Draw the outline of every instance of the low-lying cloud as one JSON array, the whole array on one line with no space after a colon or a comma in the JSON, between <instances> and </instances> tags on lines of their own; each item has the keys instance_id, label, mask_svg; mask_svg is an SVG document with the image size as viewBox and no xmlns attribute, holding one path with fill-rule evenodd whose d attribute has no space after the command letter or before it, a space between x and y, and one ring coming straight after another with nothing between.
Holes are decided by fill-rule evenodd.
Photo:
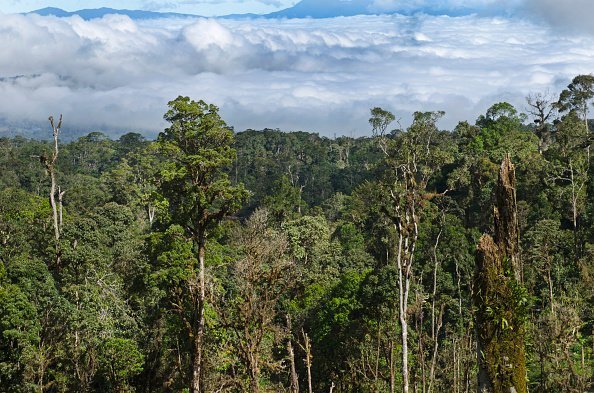
<instances>
[{"instance_id":1,"label":"low-lying cloud","mask_svg":"<svg viewBox=\"0 0 594 393\"><path fill-rule=\"evenodd\" d=\"M585 33L594 34L594 23L592 22L594 17L594 2L590 0L565 0L561 1L549 0L524 0L522 9L525 15L534 19L541 19L556 28L575 33Z\"/></svg>"},{"instance_id":2,"label":"low-lying cloud","mask_svg":"<svg viewBox=\"0 0 594 393\"><path fill-rule=\"evenodd\" d=\"M65 123L75 129L135 130L157 132L165 127L162 117L168 101L181 94L219 105L224 119L238 130L269 127L291 130L311 130L330 136L334 134L369 135L367 120L370 106L384 106L406 120L414 110L445 110L447 115L441 125L450 128L460 120L473 120L495 102L506 99L522 109L524 96L531 91L560 90L575 74L593 72L594 44L590 37L574 35L569 38L557 35L539 25L519 20L473 16L458 17L434 16L364 16L318 20L162 20L135 22L124 16L108 16L100 20L84 21L77 17L63 19L30 15L0 15L0 118L10 123L42 121L50 114L64 113Z\"/></svg>"}]
</instances>

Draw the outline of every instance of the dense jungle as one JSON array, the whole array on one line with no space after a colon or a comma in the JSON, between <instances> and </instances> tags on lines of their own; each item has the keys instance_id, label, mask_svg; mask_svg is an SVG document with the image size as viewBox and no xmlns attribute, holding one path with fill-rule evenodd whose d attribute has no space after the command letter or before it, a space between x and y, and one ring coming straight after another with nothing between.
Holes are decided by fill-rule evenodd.
<instances>
[{"instance_id":1,"label":"dense jungle","mask_svg":"<svg viewBox=\"0 0 594 393\"><path fill-rule=\"evenodd\" d=\"M153 142L133 132L114 140L97 131L65 143L61 117L49 118L46 140L0 137L0 392L20 392L459 392L508 392L512 384L518 392L587 392L594 384L594 166L590 159L594 125L587 116L594 93L594 76L580 74L558 95L539 93L527 96L525 109L497 102L475 121L462 121L452 130L441 130L438 125L443 112L418 112L402 122L386 108L370 108L369 137L323 137L311 132L284 132L275 129L235 131L222 119L216 106L184 97L173 99L163 111L168 125ZM485 264L483 234L491 234L513 250L495 257L499 271L491 274ZM502 190L508 190L508 205L501 206ZM517 359L505 354L510 348L521 354ZM501 224L505 210L514 220ZM478 350L487 333L492 340ZM502 175L514 177L504 184Z\"/></svg>"}]
</instances>

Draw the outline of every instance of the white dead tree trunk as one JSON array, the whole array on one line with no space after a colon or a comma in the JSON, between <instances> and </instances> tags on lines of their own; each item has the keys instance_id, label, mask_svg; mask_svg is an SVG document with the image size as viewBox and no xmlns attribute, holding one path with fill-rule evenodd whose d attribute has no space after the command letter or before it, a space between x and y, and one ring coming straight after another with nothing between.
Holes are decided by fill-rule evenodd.
<instances>
[{"instance_id":1,"label":"white dead tree trunk","mask_svg":"<svg viewBox=\"0 0 594 393\"><path fill-rule=\"evenodd\" d=\"M398 274L398 309L401 338L401 368L403 393L409 393L408 337L409 321L409 298L413 273L415 251L419 234L420 210L424 200L444 194L427 194L426 186L435 168L433 139L437 131L436 123L444 112L415 113L413 124L397 138L387 135L388 126L396 119L393 114L380 108L372 108L369 121L373 129L373 133L390 169L390 180L380 185L386 192L386 201L382 209L385 215L392 221L397 237L396 259Z\"/></svg>"},{"instance_id":2,"label":"white dead tree trunk","mask_svg":"<svg viewBox=\"0 0 594 393\"><path fill-rule=\"evenodd\" d=\"M62 116L61 114L57 125L55 123L52 115L48 119L52 128L53 134L53 151L49 157L43 155L39 157L47 172L50 177L51 185L49 199L52 210L56 259L55 260L55 267L59 269L61 261L60 238L62 223L62 202L65 191L62 191L57 185L56 172L56 168L55 168L59 153L59 145L58 143L60 130L62 125ZM56 195L58 195L59 207L56 201Z\"/></svg>"}]
</instances>

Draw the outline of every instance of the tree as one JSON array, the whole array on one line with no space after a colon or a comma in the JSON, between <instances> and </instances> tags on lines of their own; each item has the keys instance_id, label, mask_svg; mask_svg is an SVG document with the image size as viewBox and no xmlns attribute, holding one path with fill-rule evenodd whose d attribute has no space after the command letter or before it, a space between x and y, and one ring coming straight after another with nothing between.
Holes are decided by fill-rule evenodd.
<instances>
[{"instance_id":1,"label":"tree","mask_svg":"<svg viewBox=\"0 0 594 393\"><path fill-rule=\"evenodd\" d=\"M287 256L288 244L286 237L270 228L268 224L269 219L268 212L264 210L256 210L234 238L242 255L234 261L227 296L220 302L219 313L234 337L233 346L247 372L250 383L249 392L260 393L260 379L262 371L278 369L280 364L273 359L274 342L275 336L280 336L282 330L278 324L278 310L281 296L290 289L294 280L294 264Z\"/></svg>"},{"instance_id":2,"label":"tree","mask_svg":"<svg viewBox=\"0 0 594 393\"><path fill-rule=\"evenodd\" d=\"M590 177L590 156L589 151L591 142L588 137L589 132L580 120L576 112L570 112L557 124L556 143L551 149L551 159L548 166L548 176L546 180L549 184L549 188L557 194L560 201L560 206L567 206L568 201L571 214L571 221L574 233L574 242L576 257L580 257L581 249L580 240L578 235L581 219L584 214L587 201L587 187Z\"/></svg>"},{"instance_id":3,"label":"tree","mask_svg":"<svg viewBox=\"0 0 594 393\"><path fill-rule=\"evenodd\" d=\"M266 196L262 202L265 207L270 210L274 217L280 222L293 219L300 215L302 208L306 206L301 197L301 188L296 187L292 184L287 176L281 176L281 178L276 181L272 190L271 195Z\"/></svg>"},{"instance_id":4,"label":"tree","mask_svg":"<svg viewBox=\"0 0 594 393\"><path fill-rule=\"evenodd\" d=\"M572 82L568 85L566 89L561 92L559 99L555 105L559 112L568 112L575 111L579 113L587 129L588 129L587 116L588 118L588 105L594 97L594 76L590 74L588 75L579 75L573 78Z\"/></svg>"},{"instance_id":5,"label":"tree","mask_svg":"<svg viewBox=\"0 0 594 393\"><path fill-rule=\"evenodd\" d=\"M188 266L188 275L185 280L189 303L191 310L181 309L191 343L191 374L190 392L195 393L202 392L203 356L203 348L205 328L205 264L206 242L222 219L237 211L247 196L247 192L242 185L233 185L225 172L235 158L235 150L231 147L233 140L233 134L220 117L216 106L207 104L203 101L193 101L188 97L180 97L168 103L169 109L163 118L172 124L159 135L157 145L164 158L160 173L159 189L168 202L171 222L181 226L192 243L198 258L198 265Z\"/></svg>"},{"instance_id":6,"label":"tree","mask_svg":"<svg viewBox=\"0 0 594 393\"><path fill-rule=\"evenodd\" d=\"M436 122L445 114L441 112L415 112L413 124L405 132L393 139L387 139L385 132L394 117L391 113L374 107L369 121L373 128L374 136L379 139L380 147L385 155L387 169L384 181L381 185L385 200L382 207L383 212L391 221L397 235L396 248L393 253L396 259L398 275L398 302L399 322L401 330L403 393L409 393L408 341L409 299L413 274L414 260L418 237L421 214L425 200L432 198L426 193L429 181L443 163L448 161L447 156L435 146L438 132Z\"/></svg>"},{"instance_id":7,"label":"tree","mask_svg":"<svg viewBox=\"0 0 594 393\"><path fill-rule=\"evenodd\" d=\"M534 118L535 130L536 135L539 137L539 153L541 154L546 150L547 150L551 142L550 118L555 113L555 106L550 94L548 92L544 93L540 93L530 94L526 97L526 101L529 107L528 112Z\"/></svg>"},{"instance_id":8,"label":"tree","mask_svg":"<svg viewBox=\"0 0 594 393\"><path fill-rule=\"evenodd\" d=\"M57 125L55 124L53 116L48 117L53 133L53 141L54 141L52 154L48 157L45 154L39 157L40 161L44 166L51 180L51 185L49 199L53 214L54 237L55 245L55 267L59 269L61 260L60 239L60 234L62 226L62 200L64 193L57 185L56 172L56 164L59 153L59 147L58 143L59 135L62 124L62 114ZM57 204L55 198L57 193L58 196L59 206Z\"/></svg>"}]
</instances>

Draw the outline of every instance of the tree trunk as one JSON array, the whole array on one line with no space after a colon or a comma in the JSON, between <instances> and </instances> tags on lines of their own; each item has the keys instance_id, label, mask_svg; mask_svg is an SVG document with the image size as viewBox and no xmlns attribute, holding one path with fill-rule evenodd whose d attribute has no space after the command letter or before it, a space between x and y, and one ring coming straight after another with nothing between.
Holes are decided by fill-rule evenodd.
<instances>
[{"instance_id":1,"label":"tree trunk","mask_svg":"<svg viewBox=\"0 0 594 393\"><path fill-rule=\"evenodd\" d=\"M295 357L291 339L289 339L287 343L287 348L289 356L290 364L291 387L291 393L299 393L299 385L298 376L296 370Z\"/></svg>"},{"instance_id":2,"label":"tree trunk","mask_svg":"<svg viewBox=\"0 0 594 393\"><path fill-rule=\"evenodd\" d=\"M60 235L58 209L56 202L55 197L57 191L55 170L54 170L53 165L50 174L51 182L50 195L49 197L53 215L53 219L54 235L56 244L59 244Z\"/></svg>"},{"instance_id":3,"label":"tree trunk","mask_svg":"<svg viewBox=\"0 0 594 393\"><path fill-rule=\"evenodd\" d=\"M437 290L437 275L439 263L437 256L437 250L443 229L440 230L436 238L435 244L433 248L433 257L434 261L433 278L432 305L431 303L431 336L433 343L433 355L431 361L428 392L430 393L434 382L435 372L435 368L438 352L439 339L438 341L439 333L443 319L443 313L444 305L442 305L439 317L439 321L437 321L437 316L435 311Z\"/></svg>"},{"instance_id":4,"label":"tree trunk","mask_svg":"<svg viewBox=\"0 0 594 393\"><path fill-rule=\"evenodd\" d=\"M381 318L378 324L377 335L376 356L374 370L374 388L377 393L379 390L379 366L380 362L381 346Z\"/></svg>"},{"instance_id":5,"label":"tree trunk","mask_svg":"<svg viewBox=\"0 0 594 393\"><path fill-rule=\"evenodd\" d=\"M149 204L147 207L149 222L150 227L152 227L155 218L156 212L156 207L154 207Z\"/></svg>"},{"instance_id":6,"label":"tree trunk","mask_svg":"<svg viewBox=\"0 0 594 393\"><path fill-rule=\"evenodd\" d=\"M191 358L191 393L200 393L202 390L202 382L201 378L203 358L203 343L205 324L204 316L205 296L205 247L203 239L198 239L199 249L199 263L198 288L196 289L194 319L195 331L193 337L193 350Z\"/></svg>"},{"instance_id":7,"label":"tree trunk","mask_svg":"<svg viewBox=\"0 0 594 393\"><path fill-rule=\"evenodd\" d=\"M409 280L405 277L403 257L403 232L400 226L399 229L399 238L397 255L398 269L399 301L399 319L401 330L401 344L402 348L401 355L401 361L402 382L403 384L402 389L403 393L408 393L409 389L408 360L408 332L407 309L407 298L408 290L406 289Z\"/></svg>"},{"instance_id":8,"label":"tree trunk","mask_svg":"<svg viewBox=\"0 0 594 393\"><path fill-rule=\"evenodd\" d=\"M62 191L60 187L58 187L58 195L59 215L59 231L62 232L63 226L63 197L66 191Z\"/></svg>"},{"instance_id":9,"label":"tree trunk","mask_svg":"<svg viewBox=\"0 0 594 393\"><path fill-rule=\"evenodd\" d=\"M312 384L312 376L311 371L312 361L311 342L309 336L302 329L302 333L304 340L304 345L303 349L305 350L306 356L305 361L307 370L308 386L308 391L309 393L313 393Z\"/></svg>"},{"instance_id":10,"label":"tree trunk","mask_svg":"<svg viewBox=\"0 0 594 393\"><path fill-rule=\"evenodd\" d=\"M519 256L519 233L517 213L516 188L515 168L508 155L502 162L499 174L499 180L495 190L496 204L494 208L494 239L501 251L502 255L509 262L509 266L504 267L511 269L513 273L513 277L517 282L521 282L521 275L522 269Z\"/></svg>"},{"instance_id":11,"label":"tree trunk","mask_svg":"<svg viewBox=\"0 0 594 393\"><path fill-rule=\"evenodd\" d=\"M395 393L395 366L394 345L394 340L390 338L389 350L390 348L390 354L389 358L390 368L389 373L390 371L390 393Z\"/></svg>"},{"instance_id":12,"label":"tree trunk","mask_svg":"<svg viewBox=\"0 0 594 393\"><path fill-rule=\"evenodd\" d=\"M496 205L494 209L495 229L495 239L488 235L483 235L477 248L476 269L474 278L476 291L473 297L476 309L478 371L478 393L527 393L526 366L524 342L524 312L520 285L519 234L517 220L515 192L515 178L514 167L507 156L502 163L496 190Z\"/></svg>"},{"instance_id":13,"label":"tree trunk","mask_svg":"<svg viewBox=\"0 0 594 393\"><path fill-rule=\"evenodd\" d=\"M250 392L253 393L259 393L259 368L256 360L252 356L252 360L250 363Z\"/></svg>"},{"instance_id":14,"label":"tree trunk","mask_svg":"<svg viewBox=\"0 0 594 393\"><path fill-rule=\"evenodd\" d=\"M292 324L290 315L287 315L286 317L288 333L287 348L290 364L291 389L291 393L299 393L299 384L298 375L296 371L295 355L294 350L292 343Z\"/></svg>"},{"instance_id":15,"label":"tree trunk","mask_svg":"<svg viewBox=\"0 0 594 393\"><path fill-rule=\"evenodd\" d=\"M59 269L61 262L60 233L62 221L61 219L62 213L62 199L63 193L57 190L57 184L55 166L59 153L59 134L62 123L62 115L60 118L58 125L55 125L54 118L50 115L49 121L52 128L54 141L53 150L51 157L40 156L40 160L44 165L50 177L51 185L49 198L52 211L53 219L54 235L56 259L55 262L55 267ZM58 208L55 197L58 191L59 196L60 206L59 208L60 212L58 212Z\"/></svg>"},{"instance_id":16,"label":"tree trunk","mask_svg":"<svg viewBox=\"0 0 594 393\"><path fill-rule=\"evenodd\" d=\"M443 322L443 316L445 308L445 304L442 304L440 310L439 316L437 321L436 332L433 344L433 355L431 360L429 382L428 393L431 393L435 382L435 373L438 355L439 346L439 342L438 338ZM455 358L454 361L455 364Z\"/></svg>"}]
</instances>

